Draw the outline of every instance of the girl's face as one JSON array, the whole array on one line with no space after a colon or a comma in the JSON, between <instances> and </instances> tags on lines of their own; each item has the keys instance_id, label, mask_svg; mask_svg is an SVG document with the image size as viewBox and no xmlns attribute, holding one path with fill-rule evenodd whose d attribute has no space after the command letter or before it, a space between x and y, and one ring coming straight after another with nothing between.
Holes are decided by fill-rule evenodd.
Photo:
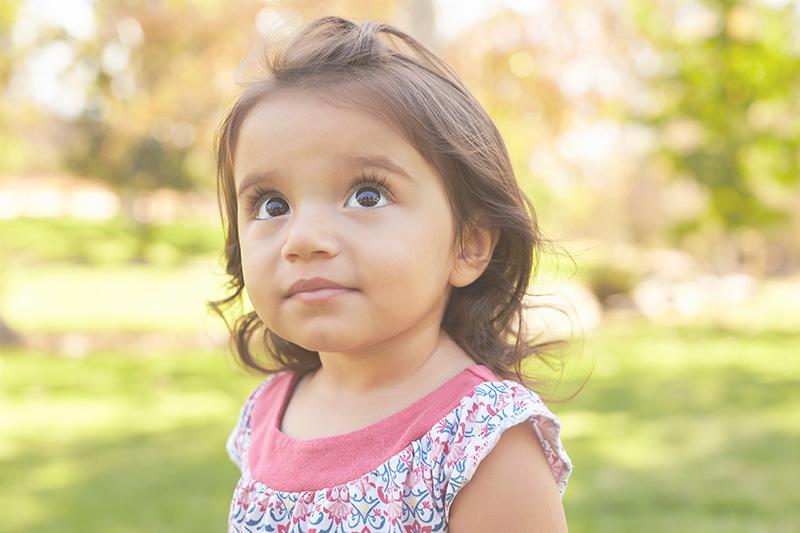
<instances>
[{"instance_id":1,"label":"girl's face","mask_svg":"<svg viewBox=\"0 0 800 533\"><path fill-rule=\"evenodd\" d=\"M311 92L271 95L251 110L240 128L234 163L234 178L238 204L238 228L245 288L255 310L266 326L281 337L312 351L339 352L366 349L420 328L439 327L449 293L455 263L451 245L454 238L453 221L440 177L407 141L387 125L364 113L330 106ZM323 277L352 289L325 300L311 301L302 297L287 297L287 291L296 280Z\"/></svg>"}]
</instances>

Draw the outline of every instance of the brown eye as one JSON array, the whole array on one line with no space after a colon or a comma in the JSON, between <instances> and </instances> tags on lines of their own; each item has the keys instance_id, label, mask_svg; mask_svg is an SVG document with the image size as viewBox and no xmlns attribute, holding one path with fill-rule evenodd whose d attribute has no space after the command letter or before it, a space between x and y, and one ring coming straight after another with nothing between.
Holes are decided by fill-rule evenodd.
<instances>
[{"instance_id":1,"label":"brown eye","mask_svg":"<svg viewBox=\"0 0 800 533\"><path fill-rule=\"evenodd\" d=\"M371 207L375 205L379 202L381 197L381 193L374 188L370 187L362 187L357 194L356 195L356 199L359 204L365 207ZM363 193L359 192L364 191Z\"/></svg>"},{"instance_id":2,"label":"brown eye","mask_svg":"<svg viewBox=\"0 0 800 533\"><path fill-rule=\"evenodd\" d=\"M264 210L268 214L270 218L278 216L285 214L288 209L288 205L281 199L276 197L272 197L262 204ZM262 209L259 209L259 215L257 218L263 218L261 216Z\"/></svg>"},{"instance_id":3,"label":"brown eye","mask_svg":"<svg viewBox=\"0 0 800 533\"><path fill-rule=\"evenodd\" d=\"M382 207L388 204L388 194L382 191L383 186L381 186L377 184L363 185L358 186L350 198L355 199L357 206L348 201L347 207L361 207L365 208Z\"/></svg>"}]
</instances>

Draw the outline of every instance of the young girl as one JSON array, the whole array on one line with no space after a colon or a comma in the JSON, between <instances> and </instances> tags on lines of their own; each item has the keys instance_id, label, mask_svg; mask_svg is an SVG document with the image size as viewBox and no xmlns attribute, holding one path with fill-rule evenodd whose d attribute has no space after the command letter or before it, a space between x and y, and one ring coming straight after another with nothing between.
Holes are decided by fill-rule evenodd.
<instances>
[{"instance_id":1,"label":"young girl","mask_svg":"<svg viewBox=\"0 0 800 533\"><path fill-rule=\"evenodd\" d=\"M241 471L229 511L229 531L486 532L567 531L561 499L573 466L560 441L560 422L526 383L520 367L524 358L543 356L542 347L524 338L523 301L536 254L542 245L531 203L517 185L505 145L491 119L446 64L408 35L388 25L369 22L359 25L340 17L323 17L305 26L265 64L266 73L248 85L230 110L218 133L218 192L226 233L225 257L231 295L210 305L221 315L246 292L254 310L238 317L231 330L232 344L244 364L267 376L245 401L227 444L228 454ZM266 351L268 364L258 363L253 348Z\"/></svg>"}]
</instances>

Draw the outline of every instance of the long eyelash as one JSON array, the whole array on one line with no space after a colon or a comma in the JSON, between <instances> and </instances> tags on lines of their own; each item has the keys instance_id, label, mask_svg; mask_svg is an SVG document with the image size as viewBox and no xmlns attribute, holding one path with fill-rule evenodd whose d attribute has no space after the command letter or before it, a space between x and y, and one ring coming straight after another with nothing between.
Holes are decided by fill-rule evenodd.
<instances>
[{"instance_id":1,"label":"long eyelash","mask_svg":"<svg viewBox=\"0 0 800 533\"><path fill-rule=\"evenodd\" d=\"M356 189L361 186L370 185L376 185L379 190L386 193L390 200L394 200L392 192L387 185L388 178L384 175L378 174L373 171L362 171L359 179L352 185L351 190Z\"/></svg>"},{"instance_id":2,"label":"long eyelash","mask_svg":"<svg viewBox=\"0 0 800 533\"><path fill-rule=\"evenodd\" d=\"M388 178L384 175L382 175L370 170L371 171L363 171L357 179L352 184L350 188L351 191L363 186L370 185L377 186L378 189L385 193L390 200L394 200L393 193L387 184ZM253 217L257 214L257 209L260 205L259 201L269 194L280 194L279 192L266 186L260 184L256 184L251 187L242 195L244 200L245 204Z\"/></svg>"},{"instance_id":3,"label":"long eyelash","mask_svg":"<svg viewBox=\"0 0 800 533\"><path fill-rule=\"evenodd\" d=\"M257 208L260 206L259 201L268 194L278 194L278 191L272 189L260 184L256 184L250 188L243 196L245 205L253 218L257 215Z\"/></svg>"}]
</instances>

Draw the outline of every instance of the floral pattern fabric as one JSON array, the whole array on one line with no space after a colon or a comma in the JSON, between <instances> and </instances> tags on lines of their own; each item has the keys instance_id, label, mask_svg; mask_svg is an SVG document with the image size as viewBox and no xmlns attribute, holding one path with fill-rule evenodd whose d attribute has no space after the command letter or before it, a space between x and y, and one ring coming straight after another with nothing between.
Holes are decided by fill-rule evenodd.
<instances>
[{"instance_id":1,"label":"floral pattern fabric","mask_svg":"<svg viewBox=\"0 0 800 533\"><path fill-rule=\"evenodd\" d=\"M486 381L475 386L471 395L463 397L458 406L438 422L422 437L412 442L377 468L343 484L298 492L277 491L252 477L247 459L251 437L250 416L255 400L276 376L272 374L252 392L241 408L237 422L227 441L227 454L242 472L229 507L228 532L294 532L298 533L349 532L367 533L375 532L421 533L446 532L450 506L461 488L470 480L481 461L497 443L503 431L519 423L532 423L563 498L573 464L560 441L560 422L533 391L512 380Z\"/></svg>"}]
</instances>

